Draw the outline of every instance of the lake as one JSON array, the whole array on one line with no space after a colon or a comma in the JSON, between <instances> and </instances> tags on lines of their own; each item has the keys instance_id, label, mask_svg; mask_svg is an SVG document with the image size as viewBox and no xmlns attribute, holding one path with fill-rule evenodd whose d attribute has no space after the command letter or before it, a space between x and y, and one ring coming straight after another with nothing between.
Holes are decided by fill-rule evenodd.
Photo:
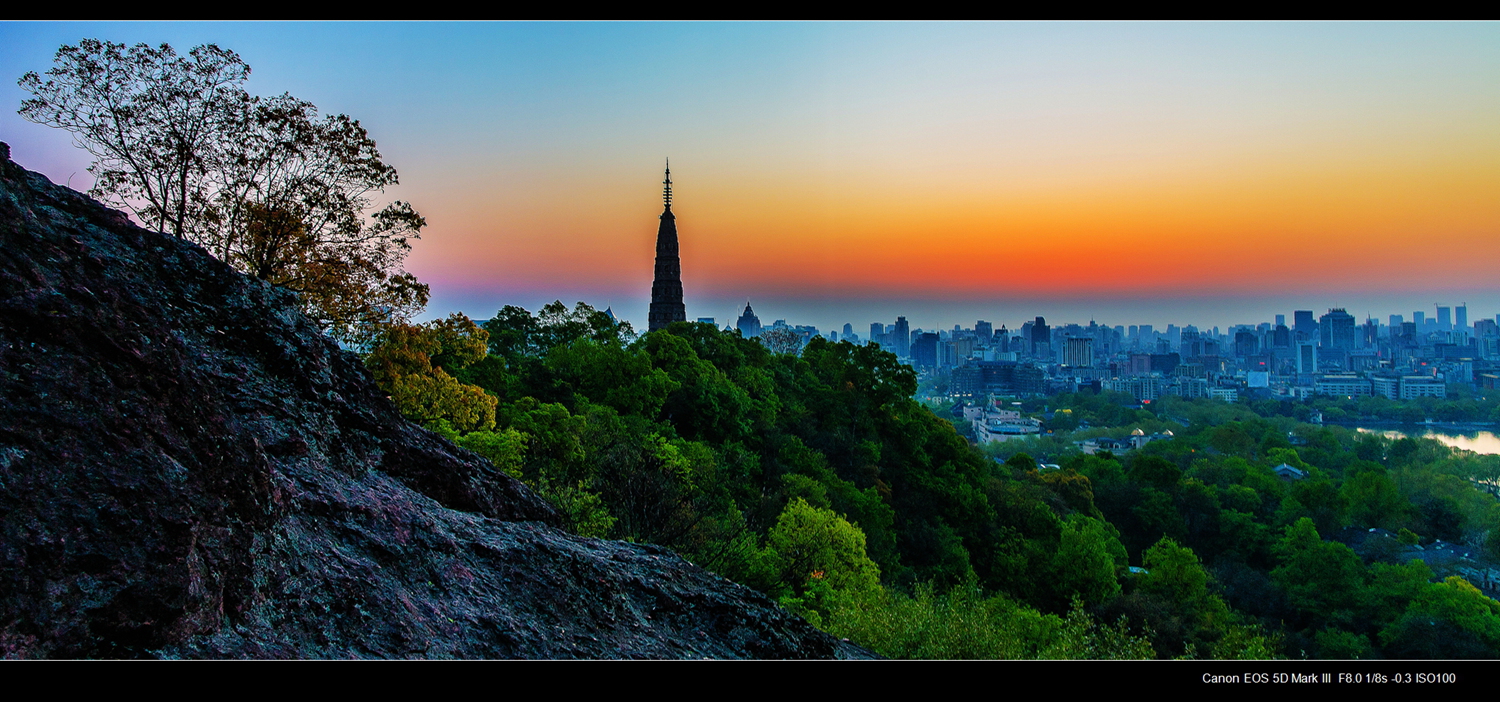
<instances>
[{"instance_id":1,"label":"lake","mask_svg":"<svg viewBox=\"0 0 1500 702\"><path fill-rule=\"evenodd\" d=\"M1422 427L1413 427L1409 430L1393 430L1386 428L1355 427L1360 432L1379 434L1393 439L1408 438L1430 438L1435 439L1448 446L1472 451L1483 454L1500 454L1500 436L1489 430L1468 430Z\"/></svg>"}]
</instances>

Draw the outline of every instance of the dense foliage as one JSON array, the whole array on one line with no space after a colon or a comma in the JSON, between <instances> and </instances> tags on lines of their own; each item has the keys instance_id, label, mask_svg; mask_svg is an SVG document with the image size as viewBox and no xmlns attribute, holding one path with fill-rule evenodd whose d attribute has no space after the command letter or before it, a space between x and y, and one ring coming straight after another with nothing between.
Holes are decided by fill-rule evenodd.
<instances>
[{"instance_id":1,"label":"dense foliage","mask_svg":"<svg viewBox=\"0 0 1500 702\"><path fill-rule=\"evenodd\" d=\"M511 306L478 326L461 317L391 331L367 362L405 413L485 456L553 501L577 533L661 544L718 573L766 592L824 628L895 657L1057 657L1494 656L1500 649L1500 609L1471 584L1396 558L1402 548L1438 538L1479 543L1500 530L1500 506L1468 479L1494 473L1495 462L1417 442L1315 427L1219 402L1164 402L1148 410L1114 395L1068 395L1036 401L1075 429L1018 445L1062 465L1048 470L1014 446L997 460L972 447L949 422L912 399L916 375L879 348L813 339L796 353L774 353L759 342L703 324L679 323L641 337L593 308L552 303L535 315ZM1080 454L1070 439L1137 429L1178 435L1122 456ZM1387 529L1401 538L1363 555L1331 538L1346 527ZM1306 472L1302 481L1279 478L1272 469L1283 462Z\"/></svg>"}]
</instances>

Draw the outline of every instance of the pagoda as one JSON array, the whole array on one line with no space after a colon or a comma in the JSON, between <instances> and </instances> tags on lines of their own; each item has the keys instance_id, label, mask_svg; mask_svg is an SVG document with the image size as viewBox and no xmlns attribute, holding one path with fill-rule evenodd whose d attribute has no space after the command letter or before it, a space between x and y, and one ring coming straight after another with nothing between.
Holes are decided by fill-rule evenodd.
<instances>
[{"instance_id":1,"label":"pagoda","mask_svg":"<svg viewBox=\"0 0 1500 702\"><path fill-rule=\"evenodd\" d=\"M672 198L669 161L668 161L664 186L664 211L660 217L656 248L655 271L649 315L648 332L665 328L673 322L686 321L681 280L681 267L675 217L671 210Z\"/></svg>"}]
</instances>

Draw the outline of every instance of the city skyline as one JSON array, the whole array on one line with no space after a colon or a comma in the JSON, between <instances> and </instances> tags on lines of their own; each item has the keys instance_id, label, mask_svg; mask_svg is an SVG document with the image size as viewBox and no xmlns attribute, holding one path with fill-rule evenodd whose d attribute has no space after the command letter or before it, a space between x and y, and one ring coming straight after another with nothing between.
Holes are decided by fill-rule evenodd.
<instances>
[{"instance_id":1,"label":"city skyline","mask_svg":"<svg viewBox=\"0 0 1500 702\"><path fill-rule=\"evenodd\" d=\"M0 29L0 137L26 167L86 190L88 157L65 133L23 121L14 111L25 94L14 83L25 71L47 71L57 47L83 38L171 44L181 52L210 41L238 52L252 67L251 92L292 95L361 120L403 180L388 196L408 200L430 221L407 266L434 290L425 319L460 311L484 319L506 304L588 301L646 329L662 157L674 158L686 316L730 324L748 298L762 318L833 330L906 316L914 328L939 329L985 320L1013 326L1039 315L1057 323L1227 326L1340 306L1361 320L1467 303L1473 320L1500 312L1500 291L1490 270L1500 254L1500 133L1500 24L584 24L2 23Z\"/></svg>"}]
</instances>

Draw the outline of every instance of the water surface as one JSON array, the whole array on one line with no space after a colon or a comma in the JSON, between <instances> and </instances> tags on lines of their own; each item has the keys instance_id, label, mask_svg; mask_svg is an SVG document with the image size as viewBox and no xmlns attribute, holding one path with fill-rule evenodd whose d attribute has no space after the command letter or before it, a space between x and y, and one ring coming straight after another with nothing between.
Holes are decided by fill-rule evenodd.
<instances>
[{"instance_id":1,"label":"water surface","mask_svg":"<svg viewBox=\"0 0 1500 702\"><path fill-rule=\"evenodd\" d=\"M1493 431L1485 430L1466 431L1457 429L1436 429L1429 427L1413 427L1409 430L1393 430L1386 428L1377 428L1355 427L1360 432L1379 434L1391 439L1412 438L1431 438L1451 447L1463 449L1483 454L1500 454L1500 438Z\"/></svg>"}]
</instances>

